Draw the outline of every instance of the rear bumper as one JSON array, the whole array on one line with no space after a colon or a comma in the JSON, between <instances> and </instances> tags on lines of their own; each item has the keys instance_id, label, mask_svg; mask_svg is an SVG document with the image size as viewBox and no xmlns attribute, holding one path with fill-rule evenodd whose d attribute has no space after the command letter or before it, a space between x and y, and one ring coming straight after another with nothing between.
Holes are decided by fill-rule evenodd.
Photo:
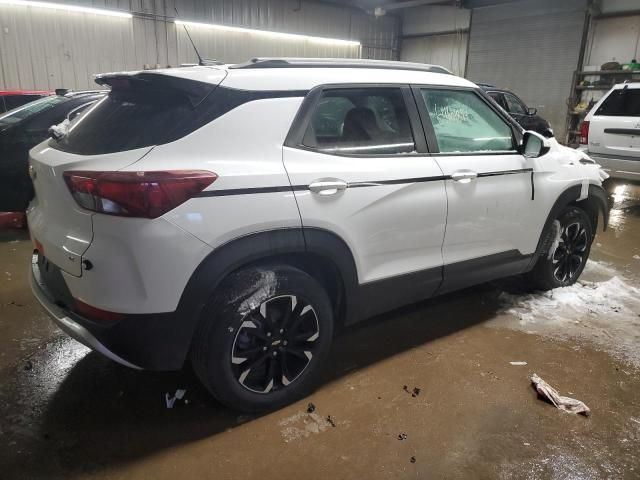
<instances>
[{"instance_id":1,"label":"rear bumper","mask_svg":"<svg viewBox=\"0 0 640 480\"><path fill-rule=\"evenodd\" d=\"M586 152L595 162L601 165L602 169L608 173L611 177L616 178L636 181L640 181L640 158L622 157L595 154Z\"/></svg>"},{"instance_id":2,"label":"rear bumper","mask_svg":"<svg viewBox=\"0 0 640 480\"><path fill-rule=\"evenodd\" d=\"M57 304L52 290L48 288L40 272L36 255L32 257L30 281L33 294L52 319L64 332L84 345L125 366L136 369L163 370L176 370L182 368L190 345L191 331L183 326L175 312L150 314L130 314L121 320L113 322L98 322L81 316Z\"/></svg>"},{"instance_id":3,"label":"rear bumper","mask_svg":"<svg viewBox=\"0 0 640 480\"><path fill-rule=\"evenodd\" d=\"M102 343L84 326L80 322L80 317L56 305L52 299L44 283L41 278L38 266L37 255L33 255L32 259L30 281L33 294L59 328L76 340L88 347L102 354L112 360L125 366L136 369L143 368L126 360L110 350Z\"/></svg>"}]
</instances>

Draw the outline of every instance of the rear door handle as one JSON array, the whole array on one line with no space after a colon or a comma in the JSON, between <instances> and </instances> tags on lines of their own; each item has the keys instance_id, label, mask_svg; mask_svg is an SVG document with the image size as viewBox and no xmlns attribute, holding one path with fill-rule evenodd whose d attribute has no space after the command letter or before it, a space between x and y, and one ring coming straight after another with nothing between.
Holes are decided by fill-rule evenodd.
<instances>
[{"instance_id":1,"label":"rear door handle","mask_svg":"<svg viewBox=\"0 0 640 480\"><path fill-rule=\"evenodd\" d=\"M451 176L452 180L461 183L469 183L473 180L477 178L478 174L475 172L468 170L458 171L454 172Z\"/></svg>"},{"instance_id":2,"label":"rear door handle","mask_svg":"<svg viewBox=\"0 0 640 480\"><path fill-rule=\"evenodd\" d=\"M342 180L338 179L322 179L312 182L309 186L309 190L313 193L324 196L334 195L344 190L348 187L348 183Z\"/></svg>"}]
</instances>

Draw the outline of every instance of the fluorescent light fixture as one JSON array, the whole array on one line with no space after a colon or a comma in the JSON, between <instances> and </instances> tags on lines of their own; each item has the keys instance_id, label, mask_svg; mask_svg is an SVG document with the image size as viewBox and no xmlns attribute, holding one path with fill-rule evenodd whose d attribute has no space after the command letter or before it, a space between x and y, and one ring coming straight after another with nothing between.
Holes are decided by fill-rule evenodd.
<instances>
[{"instance_id":1,"label":"fluorescent light fixture","mask_svg":"<svg viewBox=\"0 0 640 480\"><path fill-rule=\"evenodd\" d=\"M246 28L223 25L187 21L175 20L175 25L181 25L214 29L239 33L248 33L269 36L275 38L294 40L305 41L346 46L359 46L361 45L359 41L355 41L305 35L270 31Z\"/></svg>"},{"instance_id":2,"label":"fluorescent light fixture","mask_svg":"<svg viewBox=\"0 0 640 480\"><path fill-rule=\"evenodd\" d=\"M113 10L101 9L80 6L56 3L25 0L0 0L0 5L9 5L51 9L75 12L126 18L132 18L132 14L125 12Z\"/></svg>"}]
</instances>

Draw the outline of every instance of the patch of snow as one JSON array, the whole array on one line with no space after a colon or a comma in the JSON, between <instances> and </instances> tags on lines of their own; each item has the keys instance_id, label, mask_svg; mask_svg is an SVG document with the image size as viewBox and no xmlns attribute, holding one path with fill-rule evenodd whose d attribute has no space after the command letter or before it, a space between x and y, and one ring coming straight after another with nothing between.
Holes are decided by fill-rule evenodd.
<instances>
[{"instance_id":1,"label":"patch of snow","mask_svg":"<svg viewBox=\"0 0 640 480\"><path fill-rule=\"evenodd\" d=\"M548 255L548 259L552 259L560 243L562 230L560 222L558 220L554 220L553 225L554 239L550 247Z\"/></svg>"},{"instance_id":2,"label":"patch of snow","mask_svg":"<svg viewBox=\"0 0 640 480\"><path fill-rule=\"evenodd\" d=\"M634 257L631 258L638 260L640 260L640 255L636 255L638 254L632 256Z\"/></svg>"},{"instance_id":3,"label":"patch of snow","mask_svg":"<svg viewBox=\"0 0 640 480\"><path fill-rule=\"evenodd\" d=\"M69 129L70 123L69 119L65 119L64 121L56 125L52 125L49 129L49 133L57 139L59 139L63 137L67 134Z\"/></svg>"},{"instance_id":4,"label":"patch of snow","mask_svg":"<svg viewBox=\"0 0 640 480\"><path fill-rule=\"evenodd\" d=\"M251 311L259 307L264 301L273 296L277 287L277 278L274 271L259 271L259 276L251 288L253 292L247 299L243 301L238 310L241 315L245 315Z\"/></svg>"},{"instance_id":5,"label":"patch of snow","mask_svg":"<svg viewBox=\"0 0 640 480\"><path fill-rule=\"evenodd\" d=\"M520 318L521 323L535 322L538 316L544 315L548 321L562 322L575 319L590 314L609 314L613 310L622 309L624 304L637 302L640 297L640 290L628 284L618 276L603 282L593 282L581 281L569 287L555 289L549 292L545 292L521 295L515 295L504 292L500 295L500 299L510 312Z\"/></svg>"},{"instance_id":6,"label":"patch of snow","mask_svg":"<svg viewBox=\"0 0 640 480\"><path fill-rule=\"evenodd\" d=\"M595 344L621 359L640 367L640 289L629 283L615 270L603 263L589 261L584 274L598 280L594 281L579 280L575 285L546 292L528 293L516 293L502 292L499 297L502 315L493 323L500 326L545 335L564 338L570 337L583 339ZM518 321L514 322L508 317L516 317Z\"/></svg>"},{"instance_id":7,"label":"patch of snow","mask_svg":"<svg viewBox=\"0 0 640 480\"><path fill-rule=\"evenodd\" d=\"M291 416L280 421L279 424L282 427L281 434L286 443L310 436L312 434L317 434L326 430L331 427L331 424L321 416L316 413L299 412Z\"/></svg>"}]
</instances>

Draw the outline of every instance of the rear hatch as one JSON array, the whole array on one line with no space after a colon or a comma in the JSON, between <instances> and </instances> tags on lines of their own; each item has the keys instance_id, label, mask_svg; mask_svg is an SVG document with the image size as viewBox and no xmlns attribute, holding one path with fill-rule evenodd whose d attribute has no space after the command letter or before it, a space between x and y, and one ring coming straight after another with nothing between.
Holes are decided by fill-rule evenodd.
<instances>
[{"instance_id":1,"label":"rear hatch","mask_svg":"<svg viewBox=\"0 0 640 480\"><path fill-rule=\"evenodd\" d=\"M89 246L93 237L92 220L92 212L80 208L72 196L63 178L63 172L80 168L88 170L120 169L136 161L153 148L149 147L106 155L81 156L54 149L43 143L30 151L30 173L36 194L27 211L28 224L33 240L46 258L55 265L70 274L80 277L82 256Z\"/></svg>"},{"instance_id":2,"label":"rear hatch","mask_svg":"<svg viewBox=\"0 0 640 480\"><path fill-rule=\"evenodd\" d=\"M49 261L71 275L82 276L82 256L90 246L93 237L92 216L97 213L79 207L64 180L64 172L76 170L102 172L114 172L137 162L157 145L171 142L186 135L208 122L208 107L206 99L227 74L225 70L206 67L190 68L128 74L111 74L98 77L96 83L112 86L112 90L108 97L92 106L88 111L73 121L65 135L57 140L52 139L33 148L30 153L30 174L34 182L35 195L27 212L29 227L35 243ZM205 82L193 80L189 77L205 78ZM206 75L201 71L206 68Z\"/></svg>"},{"instance_id":3,"label":"rear hatch","mask_svg":"<svg viewBox=\"0 0 640 480\"><path fill-rule=\"evenodd\" d=\"M607 96L593 114L589 127L589 153L609 155L620 157L627 157L640 158L640 88L623 87L615 89Z\"/></svg>"}]
</instances>

